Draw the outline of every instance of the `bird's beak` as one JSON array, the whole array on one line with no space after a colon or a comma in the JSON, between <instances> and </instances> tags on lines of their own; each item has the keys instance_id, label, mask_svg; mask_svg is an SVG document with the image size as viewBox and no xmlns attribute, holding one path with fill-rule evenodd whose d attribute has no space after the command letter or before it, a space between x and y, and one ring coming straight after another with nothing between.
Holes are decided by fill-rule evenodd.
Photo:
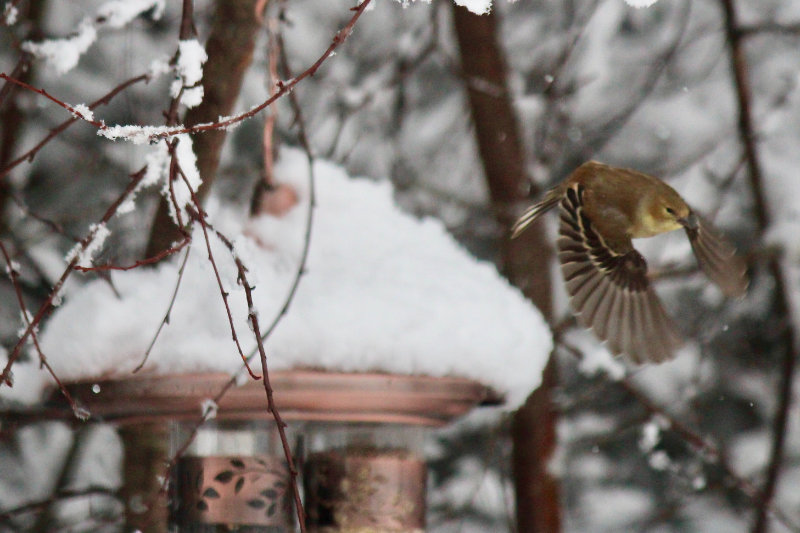
<instances>
[{"instance_id":1,"label":"bird's beak","mask_svg":"<svg viewBox=\"0 0 800 533\"><path fill-rule=\"evenodd\" d=\"M694 213L690 213L687 217L679 218L676 221L687 229L693 230L697 229L698 225L698 218Z\"/></svg>"}]
</instances>

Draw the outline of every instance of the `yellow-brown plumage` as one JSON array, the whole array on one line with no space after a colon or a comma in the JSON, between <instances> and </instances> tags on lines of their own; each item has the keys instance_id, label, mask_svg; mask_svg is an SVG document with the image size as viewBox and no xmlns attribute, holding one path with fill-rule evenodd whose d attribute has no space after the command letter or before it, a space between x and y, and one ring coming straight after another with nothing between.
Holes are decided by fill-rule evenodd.
<instances>
[{"instance_id":1,"label":"yellow-brown plumage","mask_svg":"<svg viewBox=\"0 0 800 533\"><path fill-rule=\"evenodd\" d=\"M594 330L614 354L624 353L635 362L658 362L670 359L682 342L680 334L666 313L647 279L647 266L644 258L633 248L632 239L648 237L681 228L685 229L701 269L729 296L741 296L746 290L745 264L735 253L735 249L705 220L693 212L677 192L661 180L636 171L612 167L595 162L588 162L579 167L563 182L546 193L543 200L527 210L512 228L513 238L543 213L558 204L560 208L558 255L573 310L583 325Z\"/></svg>"}]
</instances>

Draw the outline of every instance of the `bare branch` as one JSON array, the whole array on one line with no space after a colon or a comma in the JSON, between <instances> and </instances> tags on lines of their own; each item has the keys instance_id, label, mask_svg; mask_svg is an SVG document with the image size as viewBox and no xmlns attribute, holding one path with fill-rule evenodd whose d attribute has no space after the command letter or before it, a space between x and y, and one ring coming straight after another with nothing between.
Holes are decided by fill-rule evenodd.
<instances>
[{"instance_id":1,"label":"bare branch","mask_svg":"<svg viewBox=\"0 0 800 533\"><path fill-rule=\"evenodd\" d=\"M773 436L766 478L759 499L752 533L763 533L767 531L769 512L775 493L783 459L790 406L797 359L795 334L785 279L785 272L780 262L774 258L767 263L776 287L774 293L778 312L788 319L781 336L783 356L780 372L777 410L773 424ZM764 176L756 143L755 129L753 124L752 99L748 77L748 69L742 37L740 32L733 0L721 0L724 13L724 20L738 107L738 132L744 151L750 186L755 201L756 215L760 231L765 232L771 222L764 191Z\"/></svg>"},{"instance_id":2,"label":"bare branch","mask_svg":"<svg viewBox=\"0 0 800 533\"><path fill-rule=\"evenodd\" d=\"M31 332L31 338L39 358L40 365L46 369L57 385L76 417L83 419L88 418L88 412L77 404L53 370L49 363L40 346L38 338L38 328L34 326L33 321L25 303L19 281L19 273L10 256L4 244L0 240L0 250L6 263L6 270L10 278L25 325Z\"/></svg>"},{"instance_id":3,"label":"bare branch","mask_svg":"<svg viewBox=\"0 0 800 533\"><path fill-rule=\"evenodd\" d=\"M261 376L254 373L248 363L248 358L245 356L238 338L231 309L228 300L229 294L225 289L212 250L209 238L208 232L210 225L205 219L206 215L201 206L187 179L182 170L178 166L178 170L191 194L196 212L190 212L190 216L199 223L202 229L208 254L208 259L212 267L215 277L226 311L231 332L232 338L237 348L239 354L248 372L253 379L261 379Z\"/></svg>"},{"instance_id":4,"label":"bare branch","mask_svg":"<svg viewBox=\"0 0 800 533\"><path fill-rule=\"evenodd\" d=\"M77 109L54 96L50 94L44 89L37 88L20 80L13 78L4 73L0 73L0 78L33 92L40 94L71 113L75 118L76 120L79 119L91 124L100 129L106 129L105 124L101 121L90 119L82 115Z\"/></svg>"},{"instance_id":5,"label":"bare branch","mask_svg":"<svg viewBox=\"0 0 800 533\"><path fill-rule=\"evenodd\" d=\"M330 45L314 63L298 76L278 83L275 94L257 106L246 112L238 114L220 121L196 125L189 127L176 127L150 135L151 140L166 138L186 133L190 134L227 128L254 116L291 91L301 81L308 77L313 76L320 67L350 35L357 21L369 5L372 0L364 0L360 5L352 9L355 13L348 23L339 31L335 34ZM109 128L103 123L99 128L104 130ZM67 104L62 105L68 108Z\"/></svg>"},{"instance_id":6,"label":"bare branch","mask_svg":"<svg viewBox=\"0 0 800 533\"><path fill-rule=\"evenodd\" d=\"M739 25L736 29L737 37L744 38L760 34L768 33L783 34L791 36L795 36L800 35L800 23L784 23L764 22L764 23L748 25Z\"/></svg>"},{"instance_id":7,"label":"bare branch","mask_svg":"<svg viewBox=\"0 0 800 533\"><path fill-rule=\"evenodd\" d=\"M65 121L51 130L43 139L32 148L21 155L17 158L0 168L0 179L4 178L14 168L25 161L32 161L36 154L50 141L68 128L73 124L80 120L77 116ZM125 81L117 86L108 93L92 103L88 106L91 111L102 105L108 104L116 95L133 85L140 82L149 80L149 75L141 75Z\"/></svg>"},{"instance_id":8,"label":"bare branch","mask_svg":"<svg viewBox=\"0 0 800 533\"><path fill-rule=\"evenodd\" d=\"M751 501L760 505L762 500L757 487L751 482L734 471L727 463L722 460L723 456L718 447L713 441L699 433L667 409L655 402L643 391L636 386L628 377L617 382L648 414L657 416L667 421L668 429L686 443L697 455L704 462L721 468L725 476L737 490ZM796 523L786 512L776 506L772 501L766 504L766 511L788 529L792 531L800 531L800 524ZM553 330L553 335L558 345L572 355L579 359L584 357L581 350L563 341L557 331Z\"/></svg>"},{"instance_id":9,"label":"bare branch","mask_svg":"<svg viewBox=\"0 0 800 533\"><path fill-rule=\"evenodd\" d=\"M187 248L187 249L180 267L179 266L178 277L167 310L158 327L139 364L132 372L137 373L146 363L153 348L163 329L169 322L172 310L176 301L178 292L182 281L191 248L192 247ZM190 242L187 240L183 242Z\"/></svg>"},{"instance_id":10,"label":"bare branch","mask_svg":"<svg viewBox=\"0 0 800 533\"><path fill-rule=\"evenodd\" d=\"M86 497L89 496L106 496L114 498L119 498L119 491L108 487L94 486L77 489L66 489L60 490L49 497L44 499L31 502L0 512L0 523L8 522L15 517L27 513L40 511L66 499Z\"/></svg>"},{"instance_id":11,"label":"bare branch","mask_svg":"<svg viewBox=\"0 0 800 533\"><path fill-rule=\"evenodd\" d=\"M78 263L80 254L76 254L74 258L71 260L48 296L41 305L9 354L7 362L0 376L0 388L4 384L12 387L11 370L13 365L21 355L23 346L41 322L44 316L53 309L56 298L60 293L66 281L74 271ZM129 184L116 200L110 205L104 214L98 226L107 223L116 213L119 207L136 188L145 175L146 166L132 175ZM91 232L80 242L80 251L85 251L92 241L95 232Z\"/></svg>"},{"instance_id":12,"label":"bare branch","mask_svg":"<svg viewBox=\"0 0 800 533\"><path fill-rule=\"evenodd\" d=\"M143 266L152 265L178 252L191 243L191 238L188 236L171 248L164 250L153 256L145 259L135 261L132 265L118 265L110 264L98 265L90 267L79 266L75 266L75 270L82 272L94 272L114 270L119 271L129 271Z\"/></svg>"}]
</instances>

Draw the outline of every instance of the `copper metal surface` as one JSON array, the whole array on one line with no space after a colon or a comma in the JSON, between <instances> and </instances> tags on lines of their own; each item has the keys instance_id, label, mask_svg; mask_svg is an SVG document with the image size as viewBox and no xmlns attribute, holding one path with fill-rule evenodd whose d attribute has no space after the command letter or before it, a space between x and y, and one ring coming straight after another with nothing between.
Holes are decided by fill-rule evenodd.
<instances>
[{"instance_id":1,"label":"copper metal surface","mask_svg":"<svg viewBox=\"0 0 800 533\"><path fill-rule=\"evenodd\" d=\"M373 373L339 373L305 370L270 372L276 404L283 418L290 420L370 422L382 422L434 426L442 425L482 403L499 403L499 398L486 386L466 378L394 375ZM135 423L164 418L173 419L196 418L201 412L201 403L218 395L230 378L221 372L158 376L134 376L126 379L86 381L68 384L69 392L95 416L122 423ZM233 386L219 401L218 418L224 420L272 418L266 408L266 398L262 382L252 380L241 386ZM60 402L60 394L55 393L53 401Z\"/></svg>"},{"instance_id":2,"label":"copper metal surface","mask_svg":"<svg viewBox=\"0 0 800 533\"><path fill-rule=\"evenodd\" d=\"M229 456L197 457L182 457L178 462L175 489L177 493L172 502L178 502L172 513L172 521L181 526L196 524L224 524L230 526L276 526L277 530L286 531L293 530L291 499L287 491L289 484L289 474L283 457L265 455L249 457Z\"/></svg>"},{"instance_id":3,"label":"copper metal surface","mask_svg":"<svg viewBox=\"0 0 800 533\"><path fill-rule=\"evenodd\" d=\"M356 532L408 533L425 531L425 496L427 472L425 463L421 458L406 451L393 449L387 450L352 446L345 448L312 453L308 457L304 466L305 506L308 530L312 532Z\"/></svg>"}]
</instances>

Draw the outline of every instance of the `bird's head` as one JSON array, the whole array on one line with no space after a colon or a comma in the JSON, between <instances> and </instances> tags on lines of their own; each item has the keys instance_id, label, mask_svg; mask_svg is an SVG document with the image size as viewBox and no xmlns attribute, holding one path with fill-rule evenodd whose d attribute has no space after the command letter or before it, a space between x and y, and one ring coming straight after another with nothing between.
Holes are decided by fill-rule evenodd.
<instances>
[{"instance_id":1,"label":"bird's head","mask_svg":"<svg viewBox=\"0 0 800 533\"><path fill-rule=\"evenodd\" d=\"M694 229L697 225L697 219L691 209L676 191L660 181L653 191L645 197L642 206L641 204L639 231L641 237L651 236L683 228Z\"/></svg>"}]
</instances>

